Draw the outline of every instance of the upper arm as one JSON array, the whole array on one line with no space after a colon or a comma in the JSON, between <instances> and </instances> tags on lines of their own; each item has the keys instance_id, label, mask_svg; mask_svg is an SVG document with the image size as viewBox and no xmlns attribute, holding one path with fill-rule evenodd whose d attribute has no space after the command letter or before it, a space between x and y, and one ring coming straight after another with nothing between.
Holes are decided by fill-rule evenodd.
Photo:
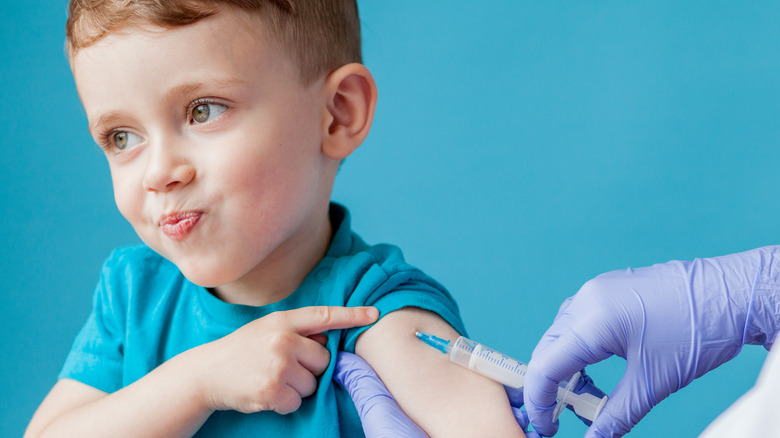
<instances>
[{"instance_id":1,"label":"upper arm","mask_svg":"<svg viewBox=\"0 0 780 438\"><path fill-rule=\"evenodd\" d=\"M416 308L405 308L389 314L359 337L356 346L356 353L363 357L374 369L409 417L431 436L524 436L513 415L506 395L502 385L450 362L443 354L419 341L415 335L415 331L424 331L446 339L454 339L459 336L455 330L436 314Z\"/></svg>"},{"instance_id":2,"label":"upper arm","mask_svg":"<svg viewBox=\"0 0 780 438\"><path fill-rule=\"evenodd\" d=\"M36 411L25 433L25 437L34 437L40 435L43 431L54 419L67 412L105 397L107 393L75 380L67 379L61 379L55 384Z\"/></svg>"}]
</instances>

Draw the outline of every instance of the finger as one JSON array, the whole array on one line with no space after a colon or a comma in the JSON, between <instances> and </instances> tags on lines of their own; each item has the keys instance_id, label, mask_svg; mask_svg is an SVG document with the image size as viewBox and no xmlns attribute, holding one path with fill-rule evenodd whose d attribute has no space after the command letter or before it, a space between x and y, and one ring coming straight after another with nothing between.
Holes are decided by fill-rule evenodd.
<instances>
[{"instance_id":1,"label":"finger","mask_svg":"<svg viewBox=\"0 0 780 438\"><path fill-rule=\"evenodd\" d=\"M627 372L612 392L602 410L584 436L593 438L600 437L622 436L629 432L633 426L647 414L651 406L643 394L647 394L644 383L639 381Z\"/></svg>"},{"instance_id":2,"label":"finger","mask_svg":"<svg viewBox=\"0 0 780 438\"><path fill-rule=\"evenodd\" d=\"M357 408L366 436L371 438L404 436L408 437L427 438L427 436L412 420L408 418L368 363L358 356L347 352L339 352L336 361L336 367L333 378L346 389Z\"/></svg>"},{"instance_id":3,"label":"finger","mask_svg":"<svg viewBox=\"0 0 780 438\"><path fill-rule=\"evenodd\" d=\"M304 367L296 366L291 368L286 372L285 380L289 386L296 390L300 397L304 398L314 393L317 386L317 380L313 374Z\"/></svg>"},{"instance_id":4,"label":"finger","mask_svg":"<svg viewBox=\"0 0 780 438\"><path fill-rule=\"evenodd\" d=\"M522 431L527 431L528 425L529 427L529 422L528 415L526 411L520 408L512 407L512 411L517 423L524 430Z\"/></svg>"},{"instance_id":5,"label":"finger","mask_svg":"<svg viewBox=\"0 0 780 438\"><path fill-rule=\"evenodd\" d=\"M535 350L528 365L524 390L524 402L531 423L540 434L548 436L554 435L558 428L558 423L552 421L552 414L555 407L559 382L565 380L590 363L588 360L595 359L588 349L576 335L567 330L563 335L557 337L548 343L542 351ZM560 321L556 321L553 326L557 325Z\"/></svg>"},{"instance_id":6,"label":"finger","mask_svg":"<svg viewBox=\"0 0 780 438\"><path fill-rule=\"evenodd\" d=\"M371 368L369 364L359 356L355 354L343 351L338 351L334 373L334 379L340 384L347 389L356 386L357 381L364 377L375 375L375 371Z\"/></svg>"},{"instance_id":7,"label":"finger","mask_svg":"<svg viewBox=\"0 0 780 438\"><path fill-rule=\"evenodd\" d=\"M505 390L511 406L515 408L519 408L523 406L523 388L515 388L504 386Z\"/></svg>"},{"instance_id":8,"label":"finger","mask_svg":"<svg viewBox=\"0 0 780 438\"><path fill-rule=\"evenodd\" d=\"M324 334L318 333L319 334L314 334L307 336L308 338L313 340L318 343L324 347L326 346L328 338Z\"/></svg>"},{"instance_id":9,"label":"finger","mask_svg":"<svg viewBox=\"0 0 780 438\"><path fill-rule=\"evenodd\" d=\"M315 376L322 374L328 366L330 362L330 352L314 339L307 338L300 338L302 342L296 347L296 358L299 364Z\"/></svg>"},{"instance_id":10,"label":"finger","mask_svg":"<svg viewBox=\"0 0 780 438\"><path fill-rule=\"evenodd\" d=\"M545 332L537 344L532 353L532 358L536 355L542 354L545 350L567 331L574 322L574 318L567 310L569 307L573 297L570 297L562 304L559 311L550 327Z\"/></svg>"},{"instance_id":11,"label":"finger","mask_svg":"<svg viewBox=\"0 0 780 438\"><path fill-rule=\"evenodd\" d=\"M512 407L513 414L519 426L521 427L525 434L526 438L542 438L537 432L532 430L528 430L529 424L528 415L526 411L520 408Z\"/></svg>"},{"instance_id":12,"label":"finger","mask_svg":"<svg viewBox=\"0 0 780 438\"><path fill-rule=\"evenodd\" d=\"M364 326L374 322L378 319L379 313L377 309L373 307L350 307L328 306L311 306L292 310L285 312L283 316L287 321L291 328L298 333L305 336L321 333L328 330L341 329Z\"/></svg>"},{"instance_id":13,"label":"finger","mask_svg":"<svg viewBox=\"0 0 780 438\"><path fill-rule=\"evenodd\" d=\"M559 424L552 421L552 416L556 401L558 383L544 376L531 378L533 377L527 374L526 381L526 386L524 389L524 405L527 412L529 421L538 432L546 436L553 436L557 432Z\"/></svg>"},{"instance_id":14,"label":"finger","mask_svg":"<svg viewBox=\"0 0 780 438\"><path fill-rule=\"evenodd\" d=\"M370 365L357 355L345 352L338 352L336 369L334 373L334 379L346 389L360 411L362 406L368 408L367 401L375 397L382 396L391 397L389 392L378 376Z\"/></svg>"},{"instance_id":15,"label":"finger","mask_svg":"<svg viewBox=\"0 0 780 438\"><path fill-rule=\"evenodd\" d=\"M564 314L571 303L575 296L576 295L573 295L564 300L562 304L559 307L559 309L554 320L557 320L560 316Z\"/></svg>"},{"instance_id":16,"label":"finger","mask_svg":"<svg viewBox=\"0 0 780 438\"><path fill-rule=\"evenodd\" d=\"M358 369L360 365L359 362L356 363L354 358L359 358L355 354L344 351L338 351L333 375L333 379L347 390L347 385L351 383L350 378L351 370Z\"/></svg>"},{"instance_id":17,"label":"finger","mask_svg":"<svg viewBox=\"0 0 780 438\"><path fill-rule=\"evenodd\" d=\"M285 384L285 387L280 390L280 394L274 399L276 403L272 406L272 410L283 415L296 411L302 405L302 399L299 392L293 387Z\"/></svg>"},{"instance_id":18,"label":"finger","mask_svg":"<svg viewBox=\"0 0 780 438\"><path fill-rule=\"evenodd\" d=\"M549 369L548 363L556 363L555 357L566 351L555 344L561 336L562 328L567 326L568 322L563 312L565 303L552 325L545 333L533 351L526 374L524 392L524 403L530 423L542 434L552 436L558 431L558 423L551 420L556 401L558 384L562 378L555 379L546 374ZM557 363L564 362L560 358ZM573 364L570 368L575 369Z\"/></svg>"}]
</instances>

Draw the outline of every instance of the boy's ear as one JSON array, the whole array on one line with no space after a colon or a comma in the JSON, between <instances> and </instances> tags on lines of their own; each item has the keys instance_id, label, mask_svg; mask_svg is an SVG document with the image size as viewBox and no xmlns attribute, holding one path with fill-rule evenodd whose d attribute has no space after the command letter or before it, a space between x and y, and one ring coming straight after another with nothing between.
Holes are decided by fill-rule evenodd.
<instances>
[{"instance_id":1,"label":"boy's ear","mask_svg":"<svg viewBox=\"0 0 780 438\"><path fill-rule=\"evenodd\" d=\"M328 157L337 160L344 159L349 155L361 144L368 134L372 123L377 100L377 90L375 82L371 74L364 65L356 63L352 63L343 66L329 74L325 80L326 104L327 113L324 121L322 151Z\"/></svg>"}]
</instances>

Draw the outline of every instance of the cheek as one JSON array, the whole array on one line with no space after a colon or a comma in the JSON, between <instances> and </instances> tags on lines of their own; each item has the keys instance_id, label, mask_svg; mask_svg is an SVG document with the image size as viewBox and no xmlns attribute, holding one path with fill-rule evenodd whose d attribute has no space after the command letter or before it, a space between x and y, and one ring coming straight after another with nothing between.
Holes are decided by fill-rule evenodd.
<instances>
[{"instance_id":1,"label":"cheek","mask_svg":"<svg viewBox=\"0 0 780 438\"><path fill-rule=\"evenodd\" d=\"M135 187L137 184L132 181L125 172L112 167L111 172L113 187L115 204L120 212L131 224L135 225L135 219L139 216L141 208L138 191L143 187Z\"/></svg>"},{"instance_id":2,"label":"cheek","mask_svg":"<svg viewBox=\"0 0 780 438\"><path fill-rule=\"evenodd\" d=\"M316 172L314 168L319 145L312 141L312 136L302 135L294 130L290 129L282 132L270 132L265 135L250 136L246 134L223 143L241 147L231 151L214 150L207 159L210 177L215 177L222 181L223 189L227 191L267 191L287 192L298 189L301 184L306 184L306 180L312 178Z\"/></svg>"}]
</instances>

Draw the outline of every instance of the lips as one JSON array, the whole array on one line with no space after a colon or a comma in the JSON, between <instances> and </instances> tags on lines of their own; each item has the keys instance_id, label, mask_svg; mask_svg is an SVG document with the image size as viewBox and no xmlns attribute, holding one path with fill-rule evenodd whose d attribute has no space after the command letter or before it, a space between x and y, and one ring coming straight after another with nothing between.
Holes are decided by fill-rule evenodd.
<instances>
[{"instance_id":1,"label":"lips","mask_svg":"<svg viewBox=\"0 0 780 438\"><path fill-rule=\"evenodd\" d=\"M173 240L179 241L184 239L189 234L199 221L203 214L202 212L196 211L189 211L187 212L176 212L169 214L163 216L159 223L160 228L164 234Z\"/></svg>"}]
</instances>

